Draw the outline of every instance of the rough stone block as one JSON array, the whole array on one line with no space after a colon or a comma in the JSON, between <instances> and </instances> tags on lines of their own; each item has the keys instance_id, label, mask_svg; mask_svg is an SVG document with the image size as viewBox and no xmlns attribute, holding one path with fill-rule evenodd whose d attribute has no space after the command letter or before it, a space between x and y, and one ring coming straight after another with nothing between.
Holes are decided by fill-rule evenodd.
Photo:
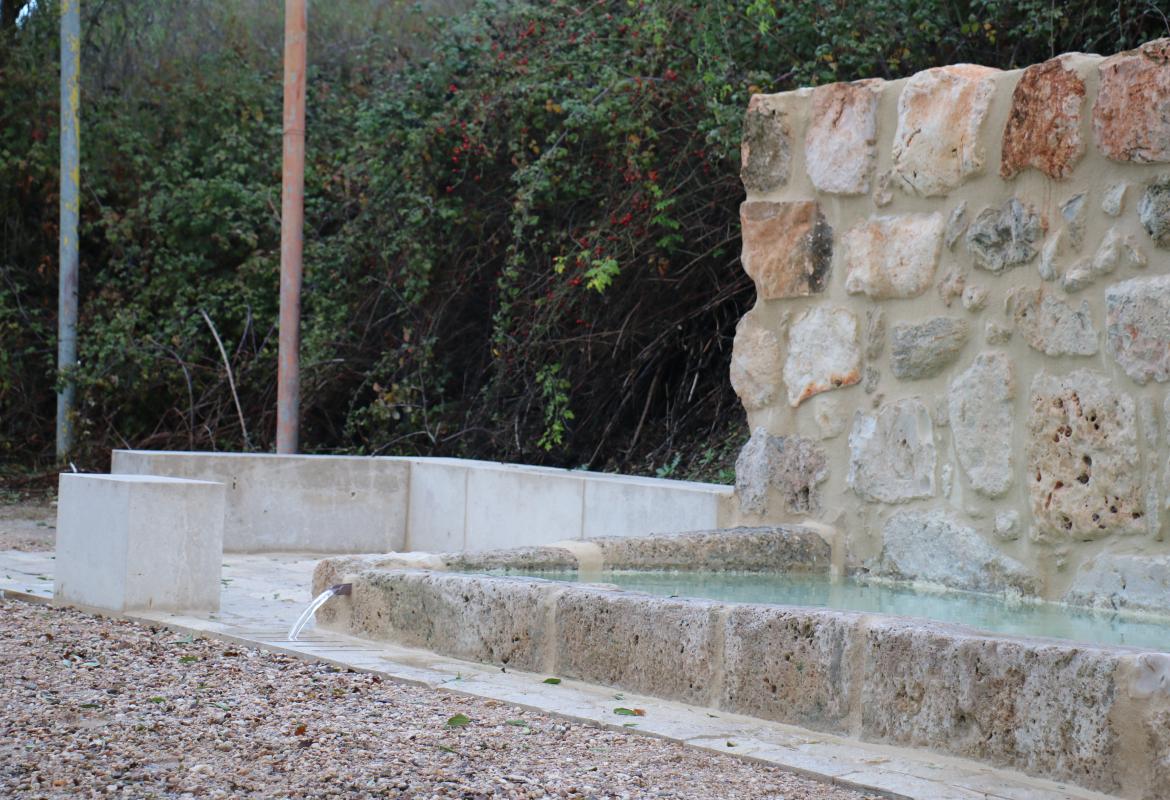
<instances>
[{"instance_id":1,"label":"rough stone block","mask_svg":"<svg viewBox=\"0 0 1170 800\"><path fill-rule=\"evenodd\" d=\"M797 435L783 436L772 436L763 428L756 428L736 460L736 490L741 510L745 513L763 514L767 512L767 498L769 489L776 489L781 496L785 511L790 514L807 514L819 512L821 505L818 487L828 476L827 460L824 451L811 440Z\"/></svg>"},{"instance_id":2,"label":"rough stone block","mask_svg":"<svg viewBox=\"0 0 1170 800\"><path fill-rule=\"evenodd\" d=\"M985 208L976 218L967 231L966 240L976 266L995 273L1030 262L1038 254L1038 243L1043 239L1046 229L1045 221L1025 204L1013 196L1001 208Z\"/></svg>"},{"instance_id":3,"label":"rough stone block","mask_svg":"<svg viewBox=\"0 0 1170 800\"><path fill-rule=\"evenodd\" d=\"M1020 287L1008 292L1007 309L1014 321L1016 329L1033 349L1050 356L1061 356L1068 355L1091 356L1099 351L1098 332L1093 323L1091 311L1088 302L1083 300L1079 309L1075 309L1043 289L1031 289Z\"/></svg>"},{"instance_id":4,"label":"rough stone block","mask_svg":"<svg viewBox=\"0 0 1170 800\"><path fill-rule=\"evenodd\" d=\"M1040 539L1091 540L1115 534L1135 534L1145 531L1144 489L1138 454L1135 404L1132 397L1112 389L1109 377L1080 369L1062 377L1041 371L1032 381L1026 445L1027 473L1033 514Z\"/></svg>"},{"instance_id":5,"label":"rough stone block","mask_svg":"<svg viewBox=\"0 0 1170 800\"><path fill-rule=\"evenodd\" d=\"M832 233L816 202L749 202L742 203L740 210L743 246L741 261L744 269L756 284L758 297L765 300L810 296L824 290L831 261Z\"/></svg>"},{"instance_id":6,"label":"rough stone block","mask_svg":"<svg viewBox=\"0 0 1170 800\"><path fill-rule=\"evenodd\" d=\"M1170 613L1170 554L1123 554L1101 553L1081 566L1065 595L1064 602L1108 609L1129 609L1165 614Z\"/></svg>"},{"instance_id":7,"label":"rough stone block","mask_svg":"<svg viewBox=\"0 0 1170 800\"><path fill-rule=\"evenodd\" d=\"M922 323L895 325L892 330L891 370L897 378L911 380L924 379L938 374L958 356L969 336L969 324L964 320L947 317L934 317Z\"/></svg>"},{"instance_id":8,"label":"rough stone block","mask_svg":"<svg viewBox=\"0 0 1170 800\"><path fill-rule=\"evenodd\" d=\"M830 546L818 533L808 528L792 525L788 526L743 527L677 534L616 538L605 538L593 540L601 552L605 569L706 571L828 573L832 556Z\"/></svg>"},{"instance_id":9,"label":"rough stone block","mask_svg":"<svg viewBox=\"0 0 1170 800\"><path fill-rule=\"evenodd\" d=\"M1159 382L1170 380L1170 276L1163 275L1155 277L1132 279L1108 287L1105 294L1107 321L1108 345L1110 353L1130 378L1143 385L1152 380Z\"/></svg>"},{"instance_id":10,"label":"rough stone block","mask_svg":"<svg viewBox=\"0 0 1170 800\"><path fill-rule=\"evenodd\" d=\"M984 352L977 356L970 367L952 380L948 392L948 415L953 432L955 449L959 462L975 490L988 497L999 497L1007 491L1013 480L1012 453L1014 433L1013 403L1015 395L1015 383L1012 362L1003 352Z\"/></svg>"},{"instance_id":11,"label":"rough stone block","mask_svg":"<svg viewBox=\"0 0 1170 800\"><path fill-rule=\"evenodd\" d=\"M924 293L933 281L941 250L945 223L940 213L874 217L851 228L843 238L847 273L845 285L849 294L863 294L876 299L916 297Z\"/></svg>"},{"instance_id":12,"label":"rough stone block","mask_svg":"<svg viewBox=\"0 0 1170 800\"><path fill-rule=\"evenodd\" d=\"M747 191L764 193L783 186L788 182L791 169L791 137L784 113L774 99L765 95L752 95L744 122L744 129L741 147L741 179Z\"/></svg>"},{"instance_id":13,"label":"rough stone block","mask_svg":"<svg viewBox=\"0 0 1170 800\"><path fill-rule=\"evenodd\" d=\"M814 186L821 192L845 195L867 194L870 189L870 178L876 158L877 112L880 81L861 81L854 83L836 83L817 87L812 91L810 115L805 141L805 156L806 170Z\"/></svg>"},{"instance_id":14,"label":"rough stone block","mask_svg":"<svg viewBox=\"0 0 1170 800\"><path fill-rule=\"evenodd\" d=\"M225 510L225 487L219 483L150 476L64 473L60 476L56 544L55 598L62 602L115 611L173 611L206 612L219 610Z\"/></svg>"},{"instance_id":15,"label":"rough stone block","mask_svg":"<svg viewBox=\"0 0 1170 800\"><path fill-rule=\"evenodd\" d=\"M716 646L722 646L718 613L722 606L706 601L668 599L598 590L582 589L564 593L556 602L557 639L554 672L568 677L686 702L707 705L717 676Z\"/></svg>"},{"instance_id":16,"label":"rough stone block","mask_svg":"<svg viewBox=\"0 0 1170 800\"><path fill-rule=\"evenodd\" d=\"M793 322L788 331L788 351L783 372L790 406L797 407L808 398L817 394L859 383L861 370L861 350L858 319L850 310L840 307L818 306L807 311Z\"/></svg>"},{"instance_id":17,"label":"rough stone block","mask_svg":"<svg viewBox=\"0 0 1170 800\"><path fill-rule=\"evenodd\" d=\"M723 657L725 681L719 707L725 710L820 730L847 732L852 684L852 656L858 645L858 616L852 614L772 606L734 605L727 617Z\"/></svg>"},{"instance_id":18,"label":"rough stone block","mask_svg":"<svg viewBox=\"0 0 1170 800\"><path fill-rule=\"evenodd\" d=\"M898 104L898 121L893 148L893 170L904 189L926 197L945 195L984 167L984 152L981 143L981 128L994 92L997 70L973 65L955 65L927 70L911 77L903 89Z\"/></svg>"},{"instance_id":19,"label":"rough stone block","mask_svg":"<svg viewBox=\"0 0 1170 800\"><path fill-rule=\"evenodd\" d=\"M956 589L985 592L1015 591L1030 595L1039 594L1041 581L1030 574L1021 563L1003 554L982 538L975 529L961 524L944 510L900 511L887 520L882 533L882 552L876 567L877 574L908 580L929 582Z\"/></svg>"},{"instance_id":20,"label":"rough stone block","mask_svg":"<svg viewBox=\"0 0 1170 800\"><path fill-rule=\"evenodd\" d=\"M847 480L849 487L865 500L887 503L900 503L934 496L936 457L931 416L926 406L918 398L906 398L884 405L874 416L857 411L849 438L850 468Z\"/></svg>"},{"instance_id":21,"label":"rough stone block","mask_svg":"<svg viewBox=\"0 0 1170 800\"><path fill-rule=\"evenodd\" d=\"M1170 248L1170 176L1166 176L1152 182L1144 191L1138 203L1139 218L1143 226L1159 247Z\"/></svg>"},{"instance_id":22,"label":"rough stone block","mask_svg":"<svg viewBox=\"0 0 1170 800\"><path fill-rule=\"evenodd\" d=\"M737 325L730 368L730 380L733 388L746 409L753 410L764 407L771 403L782 390L784 354L778 336L758 321L755 314L748 312Z\"/></svg>"},{"instance_id":23,"label":"rough stone block","mask_svg":"<svg viewBox=\"0 0 1170 800\"><path fill-rule=\"evenodd\" d=\"M1068 66L1068 57L1059 57L1031 66L1024 70L1014 90L1009 118L1004 130L1000 173L1005 178L1011 178L1026 168L1034 168L1055 179L1067 179L1084 153L1084 142L1080 134L1081 111L1085 95L1085 85L1075 70Z\"/></svg>"},{"instance_id":24,"label":"rough stone block","mask_svg":"<svg viewBox=\"0 0 1170 800\"><path fill-rule=\"evenodd\" d=\"M1022 771L1068 781L1105 792L1116 792L1120 785L1119 737L1110 716L1117 698L1118 655L1107 651L1040 645L1030 642L966 634L960 629L884 620L870 624L866 634L865 676L861 694L862 738L905 745L928 747L964 757L1011 766Z\"/></svg>"},{"instance_id":25,"label":"rough stone block","mask_svg":"<svg viewBox=\"0 0 1170 800\"><path fill-rule=\"evenodd\" d=\"M1138 49L1110 57L1100 64L1098 93L1093 110L1093 131L1097 148L1111 160L1143 163L1170 162L1170 39L1160 39L1146 44Z\"/></svg>"}]
</instances>

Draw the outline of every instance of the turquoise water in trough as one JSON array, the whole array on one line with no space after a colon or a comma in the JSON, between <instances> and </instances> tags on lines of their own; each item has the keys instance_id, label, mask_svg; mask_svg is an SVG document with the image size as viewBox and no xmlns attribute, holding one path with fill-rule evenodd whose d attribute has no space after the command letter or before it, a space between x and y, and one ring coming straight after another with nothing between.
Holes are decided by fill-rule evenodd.
<instances>
[{"instance_id":1,"label":"turquoise water in trough","mask_svg":"<svg viewBox=\"0 0 1170 800\"><path fill-rule=\"evenodd\" d=\"M903 616L960 624L999 634L1048 637L1081 642L1128 646L1170 652L1170 617L1079 608L1056 603L1021 600L975 593L919 590L911 586L807 574L628 571L607 571L589 580L660 596L703 598L722 601L813 607ZM541 578L555 581L578 582L577 572L506 572L508 576Z\"/></svg>"}]
</instances>

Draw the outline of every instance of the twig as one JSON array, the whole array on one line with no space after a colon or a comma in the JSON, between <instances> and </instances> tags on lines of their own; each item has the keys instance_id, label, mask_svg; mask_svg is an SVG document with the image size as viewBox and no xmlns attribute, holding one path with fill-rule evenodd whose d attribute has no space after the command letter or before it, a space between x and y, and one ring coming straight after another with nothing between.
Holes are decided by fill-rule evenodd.
<instances>
[{"instance_id":1,"label":"twig","mask_svg":"<svg viewBox=\"0 0 1170 800\"><path fill-rule=\"evenodd\" d=\"M232 371L227 354L220 337L211 319L203 309L198 310L207 324L219 349L227 374L229 385L237 412L246 449L250 450L251 448L243 412L238 396Z\"/></svg>"}]
</instances>

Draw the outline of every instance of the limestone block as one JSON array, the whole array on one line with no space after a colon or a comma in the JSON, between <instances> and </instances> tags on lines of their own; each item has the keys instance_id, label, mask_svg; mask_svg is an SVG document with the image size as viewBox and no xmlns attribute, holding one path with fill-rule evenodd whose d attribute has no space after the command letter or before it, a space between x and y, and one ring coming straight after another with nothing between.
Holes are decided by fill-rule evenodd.
<instances>
[{"instance_id":1,"label":"limestone block","mask_svg":"<svg viewBox=\"0 0 1170 800\"><path fill-rule=\"evenodd\" d=\"M1148 42L1139 49L1109 57L1098 66L1100 84L1093 110L1093 132L1097 148L1111 160L1143 163L1170 162L1170 38Z\"/></svg>"},{"instance_id":2,"label":"limestone block","mask_svg":"<svg viewBox=\"0 0 1170 800\"><path fill-rule=\"evenodd\" d=\"M1007 300L1007 311L1014 321L1016 330L1033 349L1050 356L1076 355L1081 356L1093 356L1099 351L1098 333L1093 323L1089 303L1083 299L1079 308L1075 309L1043 289L1031 289L1019 287L1009 292Z\"/></svg>"},{"instance_id":3,"label":"limestone block","mask_svg":"<svg viewBox=\"0 0 1170 800\"><path fill-rule=\"evenodd\" d=\"M985 288L978 286L968 286L964 290L961 296L962 305L964 309L973 312L978 312L985 308L989 298L989 293Z\"/></svg>"},{"instance_id":4,"label":"limestone block","mask_svg":"<svg viewBox=\"0 0 1170 800\"><path fill-rule=\"evenodd\" d=\"M967 200L962 200L952 211L947 219L944 234L944 241L947 248L953 250L955 245L967 228L969 223L967 216Z\"/></svg>"},{"instance_id":5,"label":"limestone block","mask_svg":"<svg viewBox=\"0 0 1170 800\"><path fill-rule=\"evenodd\" d=\"M1139 218L1143 226L1159 247L1170 248L1170 176L1164 176L1147 186L1138 203Z\"/></svg>"},{"instance_id":6,"label":"limestone block","mask_svg":"<svg viewBox=\"0 0 1170 800\"><path fill-rule=\"evenodd\" d=\"M219 610L225 512L225 486L220 483L151 476L66 473L60 476L56 544L55 598L62 602L115 611L167 611L206 612Z\"/></svg>"},{"instance_id":7,"label":"limestone block","mask_svg":"<svg viewBox=\"0 0 1170 800\"><path fill-rule=\"evenodd\" d=\"M1082 192L1075 195L1060 206L1061 215L1065 223L1069 243L1074 251L1079 251L1083 245L1085 230L1087 222L1087 194Z\"/></svg>"},{"instance_id":8,"label":"limestone block","mask_svg":"<svg viewBox=\"0 0 1170 800\"><path fill-rule=\"evenodd\" d=\"M880 308L867 308L865 322L865 354L867 359L874 360L880 357L885 347L886 327L885 312Z\"/></svg>"},{"instance_id":9,"label":"limestone block","mask_svg":"<svg viewBox=\"0 0 1170 800\"><path fill-rule=\"evenodd\" d=\"M725 681L719 707L724 710L821 730L843 732L847 731L852 681L850 654L858 647L857 616L853 614L772 606L736 604L727 616L724 656Z\"/></svg>"},{"instance_id":10,"label":"limestone block","mask_svg":"<svg viewBox=\"0 0 1170 800\"><path fill-rule=\"evenodd\" d=\"M1045 243L1042 249L1038 269L1041 279L1045 281L1053 281L1060 276L1056 265L1057 259L1063 252L1063 239L1062 232L1058 230Z\"/></svg>"},{"instance_id":11,"label":"limestone block","mask_svg":"<svg viewBox=\"0 0 1170 800\"><path fill-rule=\"evenodd\" d=\"M712 571L829 573L831 560L831 549L829 543L812 529L795 525L785 526L743 527L686 533L628 537L608 537L591 540L601 549L605 569L691 571L698 569Z\"/></svg>"},{"instance_id":12,"label":"limestone block","mask_svg":"<svg viewBox=\"0 0 1170 800\"><path fill-rule=\"evenodd\" d=\"M720 605L698 600L677 600L601 590L579 589L562 595L556 601L556 672L580 680L673 699L686 703L707 704L717 668L714 649L717 634L721 632L717 616Z\"/></svg>"},{"instance_id":13,"label":"limestone block","mask_svg":"<svg viewBox=\"0 0 1170 800\"><path fill-rule=\"evenodd\" d=\"M1108 287L1105 294L1109 352L1131 379L1143 385L1152 380L1159 382L1170 380L1170 276L1161 276L1131 279Z\"/></svg>"},{"instance_id":14,"label":"limestone block","mask_svg":"<svg viewBox=\"0 0 1170 800\"><path fill-rule=\"evenodd\" d=\"M783 372L790 406L796 407L816 394L856 384L860 381L861 363L861 349L858 320L852 312L842 307L819 306L808 310L793 322L788 332L788 351Z\"/></svg>"},{"instance_id":15,"label":"limestone block","mask_svg":"<svg viewBox=\"0 0 1170 800\"><path fill-rule=\"evenodd\" d=\"M1102 553L1081 566L1064 597L1065 602L1108 609L1127 609L1166 614L1170 613L1170 554L1124 554Z\"/></svg>"},{"instance_id":16,"label":"limestone block","mask_svg":"<svg viewBox=\"0 0 1170 800\"><path fill-rule=\"evenodd\" d=\"M818 487L828 476L827 460L824 451L811 440L797 435L783 436L772 436L763 428L757 428L741 451L736 462L736 494L743 513L766 514L768 489L773 488L779 492L786 512L790 514L807 514L820 512L820 497Z\"/></svg>"},{"instance_id":17,"label":"limestone block","mask_svg":"<svg viewBox=\"0 0 1170 800\"><path fill-rule=\"evenodd\" d=\"M860 698L862 739L939 749L952 754L998 764L1111 793L1118 791L1122 768L1117 757L1120 741L1111 715L1117 695L1118 654L1105 650L1042 646L1031 642L980 635L956 629L886 619L873 621L866 633L865 675Z\"/></svg>"},{"instance_id":18,"label":"limestone block","mask_svg":"<svg viewBox=\"0 0 1170 800\"><path fill-rule=\"evenodd\" d=\"M945 511L935 509L928 511L901 511L889 517L883 529L882 551L875 573L885 576L938 584L956 589L986 592L1017 591L1026 594L1037 594L1041 587L1040 581L1017 561L1001 553L981 537L973 528L961 524Z\"/></svg>"},{"instance_id":19,"label":"limestone block","mask_svg":"<svg viewBox=\"0 0 1170 800\"><path fill-rule=\"evenodd\" d=\"M1119 217L1124 209L1125 196L1127 192L1128 186L1125 182L1120 182L1109 187L1102 196L1101 207L1102 211L1107 215L1111 217Z\"/></svg>"},{"instance_id":20,"label":"limestone block","mask_svg":"<svg viewBox=\"0 0 1170 800\"><path fill-rule=\"evenodd\" d=\"M1026 168L1034 168L1055 179L1067 179L1084 153L1085 146L1080 131L1081 111L1085 95L1085 84L1064 56L1025 68L1014 90L1009 118L1003 133L1002 156L1000 174L1008 180Z\"/></svg>"},{"instance_id":21,"label":"limestone block","mask_svg":"<svg viewBox=\"0 0 1170 800\"><path fill-rule=\"evenodd\" d=\"M988 208L979 213L967 232L966 240L977 267L996 273L1030 262L1038 253L1037 244L1043 239L1046 229L1045 221L1031 208L1013 196L1000 209Z\"/></svg>"},{"instance_id":22,"label":"limestone block","mask_svg":"<svg viewBox=\"0 0 1170 800\"><path fill-rule=\"evenodd\" d=\"M1144 489L1138 454L1135 404L1131 396L1114 390L1107 376L1080 369L1065 376L1038 372L1031 385L1026 447L1028 485L1039 538L1057 540L1093 540L1116 534L1133 534L1145 531Z\"/></svg>"},{"instance_id":23,"label":"limestone block","mask_svg":"<svg viewBox=\"0 0 1170 800\"><path fill-rule=\"evenodd\" d=\"M876 299L916 297L925 292L932 284L941 249L945 221L940 213L872 217L848 230L843 240L847 273L845 285L849 294L863 294Z\"/></svg>"},{"instance_id":24,"label":"limestone block","mask_svg":"<svg viewBox=\"0 0 1170 800\"><path fill-rule=\"evenodd\" d=\"M956 454L960 464L975 490L988 497L999 497L1007 491L1013 480L1012 452L1014 433L1013 402L1015 395L1015 381L1012 363L1006 354L999 352L984 352L977 356L970 367L952 380L948 392L948 406Z\"/></svg>"},{"instance_id":25,"label":"limestone block","mask_svg":"<svg viewBox=\"0 0 1170 800\"><path fill-rule=\"evenodd\" d=\"M764 193L783 186L788 182L791 170L791 137L785 113L774 98L764 95L753 95L745 116L741 152L741 179L747 191Z\"/></svg>"},{"instance_id":26,"label":"limestone block","mask_svg":"<svg viewBox=\"0 0 1170 800\"><path fill-rule=\"evenodd\" d=\"M740 206L743 247L741 261L745 271L755 282L758 296L765 300L810 296L824 291L831 260L833 234L816 202L754 202L748 201Z\"/></svg>"},{"instance_id":27,"label":"limestone block","mask_svg":"<svg viewBox=\"0 0 1170 800\"><path fill-rule=\"evenodd\" d=\"M934 496L936 456L931 416L926 406L917 398L906 398L882 406L874 416L857 411L849 438L850 468L847 480L849 487L865 500L887 503L900 503Z\"/></svg>"},{"instance_id":28,"label":"limestone block","mask_svg":"<svg viewBox=\"0 0 1170 800\"><path fill-rule=\"evenodd\" d=\"M810 180L819 192L846 195L867 194L870 189L870 177L876 157L877 111L881 81L861 81L854 83L835 83L817 87L812 92L810 114L805 141L805 164Z\"/></svg>"},{"instance_id":29,"label":"limestone block","mask_svg":"<svg viewBox=\"0 0 1170 800\"><path fill-rule=\"evenodd\" d=\"M730 368L730 380L733 388L746 409L752 410L768 406L782 389L783 352L780 341L774 333L758 321L757 316L749 312L737 325Z\"/></svg>"},{"instance_id":30,"label":"limestone block","mask_svg":"<svg viewBox=\"0 0 1170 800\"><path fill-rule=\"evenodd\" d=\"M957 357L969 337L969 325L965 320L946 317L935 317L919 324L897 324L892 329L891 370L897 378L912 380L927 378L938 374Z\"/></svg>"},{"instance_id":31,"label":"limestone block","mask_svg":"<svg viewBox=\"0 0 1170 800\"><path fill-rule=\"evenodd\" d=\"M898 104L898 121L893 148L893 167L896 176L905 190L927 197L946 195L984 167L984 152L981 143L981 128L994 92L997 69L961 64L927 70L911 77L903 89Z\"/></svg>"}]
</instances>

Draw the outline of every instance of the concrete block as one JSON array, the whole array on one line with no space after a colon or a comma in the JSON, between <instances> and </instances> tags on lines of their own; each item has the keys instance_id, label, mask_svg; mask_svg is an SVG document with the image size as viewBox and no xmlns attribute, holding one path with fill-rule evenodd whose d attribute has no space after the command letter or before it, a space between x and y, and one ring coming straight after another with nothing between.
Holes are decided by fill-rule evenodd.
<instances>
[{"instance_id":1,"label":"concrete block","mask_svg":"<svg viewBox=\"0 0 1170 800\"><path fill-rule=\"evenodd\" d=\"M567 471L524 467L498 466L494 468L476 465L470 472L467 484L467 528L465 547L469 551L542 544L569 539L581 539L584 484L580 476Z\"/></svg>"},{"instance_id":2,"label":"concrete block","mask_svg":"<svg viewBox=\"0 0 1170 800\"><path fill-rule=\"evenodd\" d=\"M409 509L407 527L407 550L436 553L456 552L466 550L467 490L470 468L454 459L415 459L411 461Z\"/></svg>"},{"instance_id":3,"label":"concrete block","mask_svg":"<svg viewBox=\"0 0 1170 800\"><path fill-rule=\"evenodd\" d=\"M132 451L113 451L113 473L156 475L221 482L227 488L227 513L224 532L224 550L230 552L272 552L291 551L337 553L387 552L404 549L411 464L408 460L360 457Z\"/></svg>"},{"instance_id":4,"label":"concrete block","mask_svg":"<svg viewBox=\"0 0 1170 800\"><path fill-rule=\"evenodd\" d=\"M732 494L732 487L715 487L704 484L643 478L613 477L587 475L584 480L584 510L582 528L584 538L611 536L644 536L651 533L669 533L713 529L719 526L720 503Z\"/></svg>"},{"instance_id":5,"label":"concrete block","mask_svg":"<svg viewBox=\"0 0 1170 800\"><path fill-rule=\"evenodd\" d=\"M59 486L55 597L64 602L121 612L133 610L214 611L219 608L226 489L219 483L133 475L61 474Z\"/></svg>"}]
</instances>

